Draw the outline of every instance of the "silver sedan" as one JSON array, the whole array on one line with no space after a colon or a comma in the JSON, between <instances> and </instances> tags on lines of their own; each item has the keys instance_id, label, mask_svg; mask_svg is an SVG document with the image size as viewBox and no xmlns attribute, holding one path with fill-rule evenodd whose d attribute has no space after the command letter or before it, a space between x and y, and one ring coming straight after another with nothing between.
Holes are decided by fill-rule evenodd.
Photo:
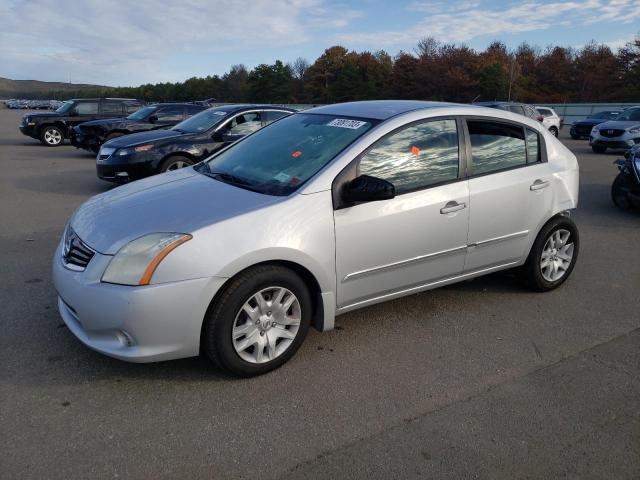
<instances>
[{"instance_id":1,"label":"silver sedan","mask_svg":"<svg viewBox=\"0 0 640 480\"><path fill-rule=\"evenodd\" d=\"M52 263L60 313L70 330L90 348L124 361L149 362L206 354L219 368L233 375L248 376L264 373L285 363L301 345L310 326L322 331L333 329L336 314L504 269L514 269L529 287L539 291L555 289L569 277L578 256L579 240L577 228L568 215L578 202L578 165L575 157L538 122L507 112L473 106L417 101L371 101L318 107L283 118L221 151L198 165L128 184L89 199L71 216Z\"/></svg>"}]
</instances>

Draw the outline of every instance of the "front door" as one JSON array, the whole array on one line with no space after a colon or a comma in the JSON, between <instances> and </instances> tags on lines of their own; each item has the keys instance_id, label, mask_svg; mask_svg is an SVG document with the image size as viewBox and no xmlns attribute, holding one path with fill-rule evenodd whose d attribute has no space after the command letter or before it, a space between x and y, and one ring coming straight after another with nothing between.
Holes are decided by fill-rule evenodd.
<instances>
[{"instance_id":1,"label":"front door","mask_svg":"<svg viewBox=\"0 0 640 480\"><path fill-rule=\"evenodd\" d=\"M369 175L387 180L395 185L396 197L392 199L358 204L334 210L336 245L337 298L338 308L345 308L413 289L461 273L464 265L468 227L469 197L467 182L460 174L459 138L455 119L436 119L411 124L393 132L379 140L357 160L356 175Z\"/></svg>"}]
</instances>

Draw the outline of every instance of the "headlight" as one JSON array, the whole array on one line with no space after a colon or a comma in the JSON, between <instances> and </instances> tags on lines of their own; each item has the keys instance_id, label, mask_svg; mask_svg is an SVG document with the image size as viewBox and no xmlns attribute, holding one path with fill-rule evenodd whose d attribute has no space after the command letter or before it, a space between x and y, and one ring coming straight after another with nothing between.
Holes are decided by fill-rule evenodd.
<instances>
[{"instance_id":1,"label":"headlight","mask_svg":"<svg viewBox=\"0 0 640 480\"><path fill-rule=\"evenodd\" d=\"M640 133L640 126L636 127L634 127L630 129L629 128L629 133L633 134L637 134Z\"/></svg>"},{"instance_id":2,"label":"headlight","mask_svg":"<svg viewBox=\"0 0 640 480\"><path fill-rule=\"evenodd\" d=\"M191 235L179 233L152 233L132 241L120 249L110 262L102 277L103 282L127 285L148 285L156 269L162 260L175 248L191 239Z\"/></svg>"},{"instance_id":3,"label":"headlight","mask_svg":"<svg viewBox=\"0 0 640 480\"><path fill-rule=\"evenodd\" d=\"M594 133L600 132L599 131L599 127L597 126L595 126L593 127L591 132Z\"/></svg>"},{"instance_id":4,"label":"headlight","mask_svg":"<svg viewBox=\"0 0 640 480\"><path fill-rule=\"evenodd\" d=\"M637 174L640 175L640 158L634 158L634 163Z\"/></svg>"},{"instance_id":5,"label":"headlight","mask_svg":"<svg viewBox=\"0 0 640 480\"><path fill-rule=\"evenodd\" d=\"M117 151L116 155L121 156L123 156L128 155L133 153L133 149L131 148L125 148Z\"/></svg>"}]
</instances>

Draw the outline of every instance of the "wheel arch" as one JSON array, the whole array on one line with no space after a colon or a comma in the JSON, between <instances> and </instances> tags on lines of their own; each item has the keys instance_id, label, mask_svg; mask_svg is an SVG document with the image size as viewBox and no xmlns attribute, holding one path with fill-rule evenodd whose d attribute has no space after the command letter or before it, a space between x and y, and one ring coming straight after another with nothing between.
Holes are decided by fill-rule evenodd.
<instances>
[{"instance_id":1,"label":"wheel arch","mask_svg":"<svg viewBox=\"0 0 640 480\"><path fill-rule=\"evenodd\" d=\"M211 300L207 309L202 323L200 335L200 345L202 345L202 335L204 334L205 326L204 319L209 315L211 310L214 306L229 284L238 276L251 269L262 266L281 266L289 269L299 275L309 290L310 295L312 302L312 317L311 324L317 331L325 331L333 328L333 315L335 315L335 307L331 308L330 302L333 298L332 294L328 300L323 293L320 284L313 273L306 267L299 263L288 260L275 259L273 260L268 260L253 264L238 271L224 282ZM329 321L325 318L327 314L331 316Z\"/></svg>"}]
</instances>

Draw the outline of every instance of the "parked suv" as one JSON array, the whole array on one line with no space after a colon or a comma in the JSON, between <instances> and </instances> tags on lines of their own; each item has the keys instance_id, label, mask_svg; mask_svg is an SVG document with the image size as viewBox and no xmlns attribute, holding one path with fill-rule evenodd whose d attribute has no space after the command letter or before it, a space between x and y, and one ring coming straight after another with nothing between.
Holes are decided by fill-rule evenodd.
<instances>
[{"instance_id":1,"label":"parked suv","mask_svg":"<svg viewBox=\"0 0 640 480\"><path fill-rule=\"evenodd\" d=\"M102 119L81 123L70 130L70 140L73 145L96 153L101 145L108 140L133 133L172 127L187 118L208 108L207 106L183 103L166 103L146 106L126 117Z\"/></svg>"},{"instance_id":2,"label":"parked suv","mask_svg":"<svg viewBox=\"0 0 640 480\"><path fill-rule=\"evenodd\" d=\"M300 347L311 325L322 331L334 328L334 315L513 267L526 284L538 291L554 290L569 278L579 253L578 229L567 214L578 203L578 165L576 157L537 121L499 110L436 102L402 101L373 101L329 105L289 115L239 140L199 164L121 186L87 200L71 217L53 259L53 275L60 314L71 332L92 349L125 361L148 362L195 356L202 352L224 371L241 376L260 375L285 363Z\"/></svg>"},{"instance_id":3,"label":"parked suv","mask_svg":"<svg viewBox=\"0 0 640 480\"><path fill-rule=\"evenodd\" d=\"M594 113L582 120L576 121L571 125L570 134L572 139L576 140L584 137L589 138L592 128L601 123L603 123L609 120L614 120L619 116L621 112L616 110L612 110L610 111L603 111Z\"/></svg>"},{"instance_id":4,"label":"parked suv","mask_svg":"<svg viewBox=\"0 0 640 480\"><path fill-rule=\"evenodd\" d=\"M495 102L475 102L474 105L481 106L498 109L515 113L528 117L534 120L542 121L538 118L540 115L534 106L528 104L513 102L493 101Z\"/></svg>"},{"instance_id":5,"label":"parked suv","mask_svg":"<svg viewBox=\"0 0 640 480\"><path fill-rule=\"evenodd\" d=\"M552 108L543 106L537 106L535 107L539 115L538 120L542 122L545 127L556 137L558 137L560 130L562 126L562 119Z\"/></svg>"},{"instance_id":6,"label":"parked suv","mask_svg":"<svg viewBox=\"0 0 640 480\"><path fill-rule=\"evenodd\" d=\"M64 102L54 113L31 113L24 115L19 128L23 134L39 140L46 146L58 146L62 144L64 139L69 137L70 128L87 121L103 118L111 118L117 116L124 116L134 112L142 106L142 102L134 99L112 98L95 98L91 99L75 99Z\"/></svg>"},{"instance_id":7,"label":"parked suv","mask_svg":"<svg viewBox=\"0 0 640 480\"><path fill-rule=\"evenodd\" d=\"M591 131L590 138L590 144L594 153L604 153L608 148L615 149L628 149L640 143L640 106L626 108L615 120L607 121L594 126Z\"/></svg>"}]
</instances>

